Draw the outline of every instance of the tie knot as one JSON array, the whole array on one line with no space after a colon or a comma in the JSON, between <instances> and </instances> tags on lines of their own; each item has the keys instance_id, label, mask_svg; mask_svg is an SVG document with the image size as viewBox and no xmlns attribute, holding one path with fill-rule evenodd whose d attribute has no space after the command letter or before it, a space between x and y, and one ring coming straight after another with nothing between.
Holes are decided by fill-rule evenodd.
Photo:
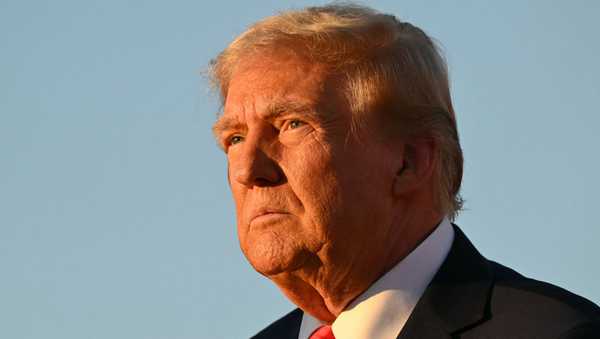
<instances>
[{"instance_id":1,"label":"tie knot","mask_svg":"<svg viewBox=\"0 0 600 339\"><path fill-rule=\"evenodd\" d=\"M309 339L335 339L331 326L325 325L318 328L318 329L313 332Z\"/></svg>"}]
</instances>

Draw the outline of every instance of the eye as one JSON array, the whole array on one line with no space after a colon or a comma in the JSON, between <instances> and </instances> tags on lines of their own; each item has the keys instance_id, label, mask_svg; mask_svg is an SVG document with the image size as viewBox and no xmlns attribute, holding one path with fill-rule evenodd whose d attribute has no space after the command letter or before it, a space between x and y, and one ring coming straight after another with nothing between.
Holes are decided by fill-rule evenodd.
<instances>
[{"instance_id":1,"label":"eye","mask_svg":"<svg viewBox=\"0 0 600 339\"><path fill-rule=\"evenodd\" d=\"M304 123L302 121L298 120L292 120L290 123L290 128L293 129L294 129L303 125Z\"/></svg>"},{"instance_id":2,"label":"eye","mask_svg":"<svg viewBox=\"0 0 600 339\"><path fill-rule=\"evenodd\" d=\"M286 122L282 128L282 130L289 129L295 129L300 127L306 124L306 123L302 121L297 119L292 119L294 120L288 120L290 121Z\"/></svg>"},{"instance_id":3,"label":"eye","mask_svg":"<svg viewBox=\"0 0 600 339\"><path fill-rule=\"evenodd\" d=\"M239 143L243 141L243 137L239 135L234 135L227 139L227 145L231 146Z\"/></svg>"}]
</instances>

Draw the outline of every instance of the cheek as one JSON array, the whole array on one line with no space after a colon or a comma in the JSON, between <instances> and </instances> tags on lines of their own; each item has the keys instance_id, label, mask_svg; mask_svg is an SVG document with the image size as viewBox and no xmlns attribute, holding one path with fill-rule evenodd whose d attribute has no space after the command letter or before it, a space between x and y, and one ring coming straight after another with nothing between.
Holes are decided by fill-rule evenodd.
<instances>
[{"instance_id":1,"label":"cheek","mask_svg":"<svg viewBox=\"0 0 600 339\"><path fill-rule=\"evenodd\" d=\"M245 197L245 193L241 186L234 181L232 181L229 176L228 178L230 191L234 202L237 214L239 217L239 212L241 211L243 204L244 199Z\"/></svg>"},{"instance_id":2,"label":"cheek","mask_svg":"<svg viewBox=\"0 0 600 339\"><path fill-rule=\"evenodd\" d=\"M236 220L238 235L241 242L245 237L247 230L248 226L243 222L244 208L244 203L246 199L247 191L243 186L239 184L232 180L228 174L229 186L235 206L236 212Z\"/></svg>"},{"instance_id":3,"label":"cheek","mask_svg":"<svg viewBox=\"0 0 600 339\"><path fill-rule=\"evenodd\" d=\"M286 175L289 185L302 206L304 210L303 220L308 224L312 226L312 231L320 233L326 232L325 227L327 227L331 218L331 213L336 210L339 204L338 189L339 183L338 172L333 165L330 149L313 139L310 143L306 143L302 149L297 149L293 152L286 154L286 158L282 159L283 169Z\"/></svg>"}]
</instances>

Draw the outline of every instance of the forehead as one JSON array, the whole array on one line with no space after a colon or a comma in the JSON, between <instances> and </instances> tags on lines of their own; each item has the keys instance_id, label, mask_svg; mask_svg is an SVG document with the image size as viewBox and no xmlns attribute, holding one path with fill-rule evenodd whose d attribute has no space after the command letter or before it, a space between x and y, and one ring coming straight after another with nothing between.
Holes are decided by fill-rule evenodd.
<instances>
[{"instance_id":1,"label":"forehead","mask_svg":"<svg viewBox=\"0 0 600 339\"><path fill-rule=\"evenodd\" d=\"M286 102L317 106L323 99L327 90L328 76L324 65L307 60L291 53L275 53L252 56L241 62L236 68L229 83L229 87L224 107L224 116L237 114L242 111L250 110L258 114L264 112L275 102L280 103Z\"/></svg>"}]
</instances>

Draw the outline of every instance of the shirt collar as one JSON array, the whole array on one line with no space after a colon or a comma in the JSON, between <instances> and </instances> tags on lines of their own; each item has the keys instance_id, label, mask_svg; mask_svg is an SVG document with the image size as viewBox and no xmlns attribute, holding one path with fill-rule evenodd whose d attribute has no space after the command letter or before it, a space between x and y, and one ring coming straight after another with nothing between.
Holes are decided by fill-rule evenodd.
<instances>
[{"instance_id":1,"label":"shirt collar","mask_svg":"<svg viewBox=\"0 0 600 339\"><path fill-rule=\"evenodd\" d=\"M437 228L418 246L413 251L379 279L347 306L332 324L334 335L339 339L364 338L396 338L400 332L425 289L445 259L451 247L454 236L454 231L448 218L444 218ZM304 312L298 339L307 339L322 323L317 319Z\"/></svg>"}]
</instances>

